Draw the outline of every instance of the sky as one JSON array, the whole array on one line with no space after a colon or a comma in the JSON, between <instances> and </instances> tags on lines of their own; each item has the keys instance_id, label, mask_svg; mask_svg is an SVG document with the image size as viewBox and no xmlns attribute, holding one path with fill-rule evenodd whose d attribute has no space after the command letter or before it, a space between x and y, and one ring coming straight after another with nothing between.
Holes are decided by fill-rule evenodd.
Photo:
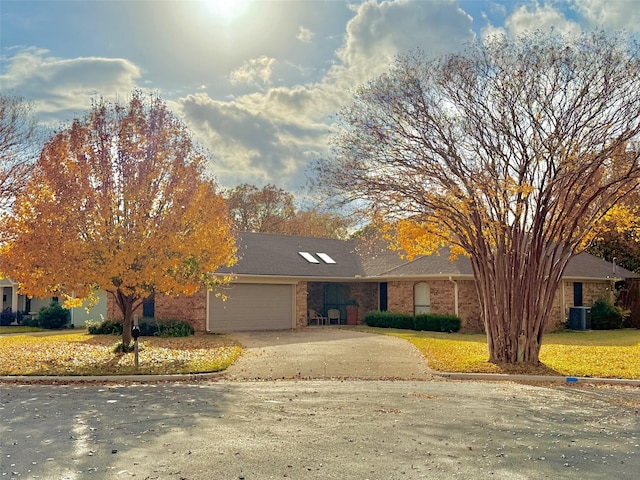
<instances>
[{"instance_id":1,"label":"sky","mask_svg":"<svg viewBox=\"0 0 640 480\"><path fill-rule=\"evenodd\" d=\"M369 0L365 1L319 0L152 0L59 1L0 0L0 91L28 98L43 125L56 129L87 113L94 98L126 101L135 87L159 94L187 125L194 136L211 154L211 168L220 186L229 189L246 182L261 187L269 183L304 197L312 161L329 154L330 137L336 130L336 115L349 101L354 89L388 70L397 55L420 49L427 55L436 57L462 49L465 45L497 33L513 36L538 29L551 29L571 35L595 29L638 31L640 27L640 6L636 0Z\"/></svg>"}]
</instances>

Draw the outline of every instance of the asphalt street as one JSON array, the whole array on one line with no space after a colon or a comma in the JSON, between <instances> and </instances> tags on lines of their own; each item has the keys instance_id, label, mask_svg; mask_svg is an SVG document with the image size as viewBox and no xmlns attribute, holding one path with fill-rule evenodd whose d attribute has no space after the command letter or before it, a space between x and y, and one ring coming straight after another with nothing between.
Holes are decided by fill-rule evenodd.
<instances>
[{"instance_id":1,"label":"asphalt street","mask_svg":"<svg viewBox=\"0 0 640 480\"><path fill-rule=\"evenodd\" d=\"M636 387L550 384L524 385L516 383L430 380L412 381L338 381L334 380L244 381L219 380L193 383L25 385L0 383L0 426L2 479L160 479L179 480L244 479L417 479L484 478L507 479L556 478L571 479L637 479L640 468L640 390Z\"/></svg>"}]
</instances>

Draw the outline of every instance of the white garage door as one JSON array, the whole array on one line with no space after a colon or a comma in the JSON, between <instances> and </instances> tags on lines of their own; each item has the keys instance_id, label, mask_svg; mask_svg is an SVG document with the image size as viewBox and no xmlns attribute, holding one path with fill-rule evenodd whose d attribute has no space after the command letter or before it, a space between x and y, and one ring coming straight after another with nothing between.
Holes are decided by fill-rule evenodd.
<instances>
[{"instance_id":1,"label":"white garage door","mask_svg":"<svg viewBox=\"0 0 640 480\"><path fill-rule=\"evenodd\" d=\"M294 285L248 284L234 284L225 289L226 300L219 299L211 292L210 296L208 317L209 325L209 330L213 332L221 332L251 330L289 329L295 327L294 318Z\"/></svg>"}]
</instances>

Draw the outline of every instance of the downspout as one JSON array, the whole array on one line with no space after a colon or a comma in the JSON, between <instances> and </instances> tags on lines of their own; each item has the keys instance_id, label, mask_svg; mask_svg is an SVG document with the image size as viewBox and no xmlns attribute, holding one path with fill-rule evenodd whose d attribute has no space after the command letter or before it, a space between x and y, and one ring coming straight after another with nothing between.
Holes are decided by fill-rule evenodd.
<instances>
[{"instance_id":1,"label":"downspout","mask_svg":"<svg viewBox=\"0 0 640 480\"><path fill-rule=\"evenodd\" d=\"M451 275L450 277L449 275L449 280L454 286L454 314L459 317L459 307L458 309L459 298L458 285L457 281L453 280Z\"/></svg>"}]
</instances>

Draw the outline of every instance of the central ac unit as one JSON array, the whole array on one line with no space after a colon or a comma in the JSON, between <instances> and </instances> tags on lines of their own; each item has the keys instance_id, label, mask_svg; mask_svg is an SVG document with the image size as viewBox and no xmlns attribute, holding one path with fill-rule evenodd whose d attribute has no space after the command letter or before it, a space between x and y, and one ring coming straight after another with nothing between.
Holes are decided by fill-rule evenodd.
<instances>
[{"instance_id":1,"label":"central ac unit","mask_svg":"<svg viewBox=\"0 0 640 480\"><path fill-rule=\"evenodd\" d=\"M591 307L581 307L571 307L569 311L569 315L568 328L575 330L591 330Z\"/></svg>"}]
</instances>

